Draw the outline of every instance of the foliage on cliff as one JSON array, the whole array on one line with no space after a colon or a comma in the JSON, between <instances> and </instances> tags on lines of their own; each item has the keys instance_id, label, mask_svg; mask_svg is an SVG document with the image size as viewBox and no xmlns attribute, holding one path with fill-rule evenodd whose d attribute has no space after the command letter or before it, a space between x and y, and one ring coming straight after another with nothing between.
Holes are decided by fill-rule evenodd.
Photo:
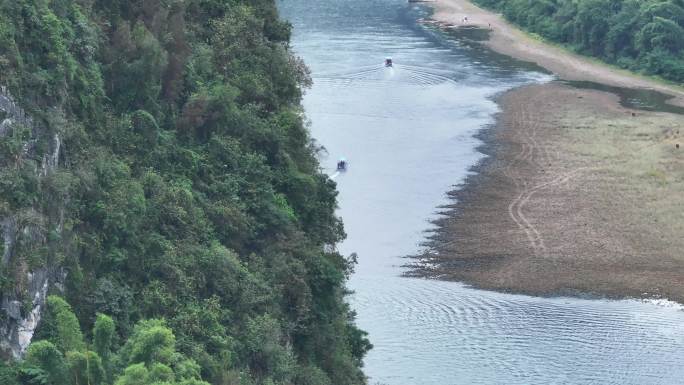
<instances>
[{"instance_id":1,"label":"foliage on cliff","mask_svg":"<svg viewBox=\"0 0 684 385\"><path fill-rule=\"evenodd\" d=\"M50 331L42 335L43 339L32 342L23 361L1 371L7 381L2 384L77 385L81 384L100 385L111 383L118 385L145 385L149 384L182 385L210 385L201 379L201 369L197 362L178 351L175 334L162 320L155 319L138 322L125 343L114 352L115 323L110 317L99 314L94 324L91 343L86 343L75 316L71 308L63 299L54 296L49 298L47 327Z\"/></svg>"},{"instance_id":2,"label":"foliage on cliff","mask_svg":"<svg viewBox=\"0 0 684 385\"><path fill-rule=\"evenodd\" d=\"M507 19L534 33L553 41L565 44L581 53L596 57L624 68L657 76L684 84L684 0L678 0L475 0L476 3L503 13Z\"/></svg>"},{"instance_id":3,"label":"foliage on cliff","mask_svg":"<svg viewBox=\"0 0 684 385\"><path fill-rule=\"evenodd\" d=\"M331 247L345 237L341 223L334 213L337 198L334 183L320 172L300 108L301 91L310 81L306 67L289 52L290 25L279 20L273 0L0 0L0 84L8 87L22 105L45 130L62 138L58 171L40 180L35 177L36 161L16 156L32 132L17 128L0 139L0 211L40 210L56 220L40 222L48 234L44 248L17 248L15 261L0 271L2 290L18 287L16 266L63 266L67 276L62 293L77 318L65 322L88 331L97 325L97 314L107 314L117 327L106 351L117 352L116 358L103 356L97 330L83 334L72 327L68 341L57 338L67 304L53 300L25 359L38 379L30 380L15 367L0 369L0 379L15 373L26 383L61 383L39 371L54 364L73 374L73 370L93 370L103 383L152 383L139 378L173 378L203 381L215 384L362 384L361 359L370 346L363 333L354 326L353 315L344 300L345 284L353 265ZM153 343L167 343L162 361L135 361L135 345L154 328Z\"/></svg>"}]
</instances>

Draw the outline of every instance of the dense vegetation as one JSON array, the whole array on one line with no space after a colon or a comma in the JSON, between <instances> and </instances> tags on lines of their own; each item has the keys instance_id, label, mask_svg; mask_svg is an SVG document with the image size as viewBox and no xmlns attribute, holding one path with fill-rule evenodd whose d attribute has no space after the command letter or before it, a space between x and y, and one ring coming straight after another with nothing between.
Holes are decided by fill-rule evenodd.
<instances>
[{"instance_id":1,"label":"dense vegetation","mask_svg":"<svg viewBox=\"0 0 684 385\"><path fill-rule=\"evenodd\" d=\"M180 352L173 331L161 320L156 319L141 321L136 325L127 341L115 352L113 351L116 327L112 318L101 314L97 316L92 332L92 343L86 343L78 321L71 308L64 300L58 297L49 297L47 318L41 330L42 336L30 345L24 360L20 365L6 366L0 376L5 385L19 382L29 384L109 384L116 378L115 385L144 385L148 384L183 385L210 385L201 379L201 369L197 362Z\"/></svg>"},{"instance_id":2,"label":"dense vegetation","mask_svg":"<svg viewBox=\"0 0 684 385\"><path fill-rule=\"evenodd\" d=\"M279 20L272 0L0 0L0 85L5 86L42 127L34 157L21 157L23 143L35 136L30 128L17 125L0 140L0 214L25 213L21 218L45 230L45 240L19 239L14 260L0 270L0 290L10 290L20 284L20 267L57 266L67 274L63 285L52 287L46 313L23 362L0 366L2 384L203 384L266 384L339 385L364 383L360 361L371 345L353 323L353 314L345 302L345 282L354 265L333 248L345 235L336 213L336 185L321 172L300 109L301 89L311 82L306 68L287 50L291 26ZM48 144L40 142L59 134L63 144L57 170L42 179L35 175Z\"/></svg>"},{"instance_id":3,"label":"dense vegetation","mask_svg":"<svg viewBox=\"0 0 684 385\"><path fill-rule=\"evenodd\" d=\"M550 40L565 44L581 53L593 56L624 68L652 75L656 75L675 82L684 83L684 0L486 0L475 0L476 3L503 13L507 19L530 31Z\"/></svg>"}]
</instances>

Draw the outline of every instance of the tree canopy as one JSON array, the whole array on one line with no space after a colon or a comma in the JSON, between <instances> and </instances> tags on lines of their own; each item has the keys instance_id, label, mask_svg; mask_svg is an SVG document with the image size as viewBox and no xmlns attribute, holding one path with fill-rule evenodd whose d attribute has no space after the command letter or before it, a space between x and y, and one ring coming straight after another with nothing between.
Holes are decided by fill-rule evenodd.
<instances>
[{"instance_id":1,"label":"tree canopy","mask_svg":"<svg viewBox=\"0 0 684 385\"><path fill-rule=\"evenodd\" d=\"M279 19L273 0L0 0L0 81L39 125L37 131L15 125L0 141L0 214L30 213L42 237L19 242L11 262L0 269L1 290L13 290L23 284L17 270L47 266L65 273L64 285L49 289L63 298L51 297L39 328L19 370L13 365L0 368L0 377L32 384L82 384L85 377L92 384L293 384L363 384L362 357L371 346L356 325L344 297L352 263L333 248L346 235L336 214L336 184L321 172L300 104L303 88L310 84L308 69L289 50L290 25ZM40 144L57 135L62 143L55 170L43 176L36 173L49 146ZM35 157L20 157L25 142L37 143Z\"/></svg>"},{"instance_id":2,"label":"tree canopy","mask_svg":"<svg viewBox=\"0 0 684 385\"><path fill-rule=\"evenodd\" d=\"M556 42L562 43L581 53L594 56L621 67L651 75L656 75L675 82L684 84L684 0L575 0L568 1L558 0L475 0L475 2L503 13L505 17L523 28Z\"/></svg>"}]
</instances>

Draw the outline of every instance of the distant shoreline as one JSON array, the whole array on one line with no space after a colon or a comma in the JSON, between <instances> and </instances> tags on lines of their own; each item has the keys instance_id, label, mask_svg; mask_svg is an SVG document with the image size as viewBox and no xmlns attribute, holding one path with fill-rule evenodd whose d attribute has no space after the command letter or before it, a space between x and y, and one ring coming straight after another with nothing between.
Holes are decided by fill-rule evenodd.
<instances>
[{"instance_id":1,"label":"distant shoreline","mask_svg":"<svg viewBox=\"0 0 684 385\"><path fill-rule=\"evenodd\" d=\"M670 103L684 107L684 88L668 84L602 63L597 60L576 54L564 49L534 38L504 20L502 16L481 8L467 0L434 0L431 5L435 11L431 18L443 26L458 27L466 25L491 29L491 37L485 44L495 51L518 59L535 63L565 80L588 81L619 87L641 88L655 90L674 96ZM466 16L468 19L467 23L462 22Z\"/></svg>"},{"instance_id":2,"label":"distant shoreline","mask_svg":"<svg viewBox=\"0 0 684 385\"><path fill-rule=\"evenodd\" d=\"M684 131L684 116L666 113L635 111L621 107L617 96L606 92L578 89L556 82L523 87L508 92L497 99L502 109L495 125L483 134L484 152L490 156L474 169L477 173L469 178L465 185L449 194L455 202L447 208L447 215L435 222L438 226L429 243L429 250L412 274L442 279L463 281L480 288L540 295L589 294L614 298L666 298L684 304L684 218L680 215L684 202ZM537 63L564 79L586 80L625 87L645 87L679 95L678 91L634 75L624 74L566 53L555 59L543 46L507 24L499 17L461 0L437 0L434 18L443 24L456 25L467 15L470 24L493 28L488 46L501 53Z\"/></svg>"}]
</instances>

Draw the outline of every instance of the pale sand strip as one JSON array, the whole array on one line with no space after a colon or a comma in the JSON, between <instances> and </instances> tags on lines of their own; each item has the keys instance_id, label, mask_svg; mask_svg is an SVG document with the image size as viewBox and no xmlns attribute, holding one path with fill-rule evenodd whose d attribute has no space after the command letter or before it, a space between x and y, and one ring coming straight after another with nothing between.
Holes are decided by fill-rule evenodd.
<instances>
[{"instance_id":1,"label":"pale sand strip","mask_svg":"<svg viewBox=\"0 0 684 385\"><path fill-rule=\"evenodd\" d=\"M613 86L652 89L675 96L669 103L684 106L684 88L659 82L652 79L606 65L595 60L578 55L556 46L535 39L504 20L502 16L483 9L466 0L437 0L429 4L435 8L433 19L439 23L456 26L464 26L463 18L468 17L468 25L492 29L490 40L486 44L492 49L500 53L523 60L533 62L552 72L562 79L569 80L591 81Z\"/></svg>"}]
</instances>

